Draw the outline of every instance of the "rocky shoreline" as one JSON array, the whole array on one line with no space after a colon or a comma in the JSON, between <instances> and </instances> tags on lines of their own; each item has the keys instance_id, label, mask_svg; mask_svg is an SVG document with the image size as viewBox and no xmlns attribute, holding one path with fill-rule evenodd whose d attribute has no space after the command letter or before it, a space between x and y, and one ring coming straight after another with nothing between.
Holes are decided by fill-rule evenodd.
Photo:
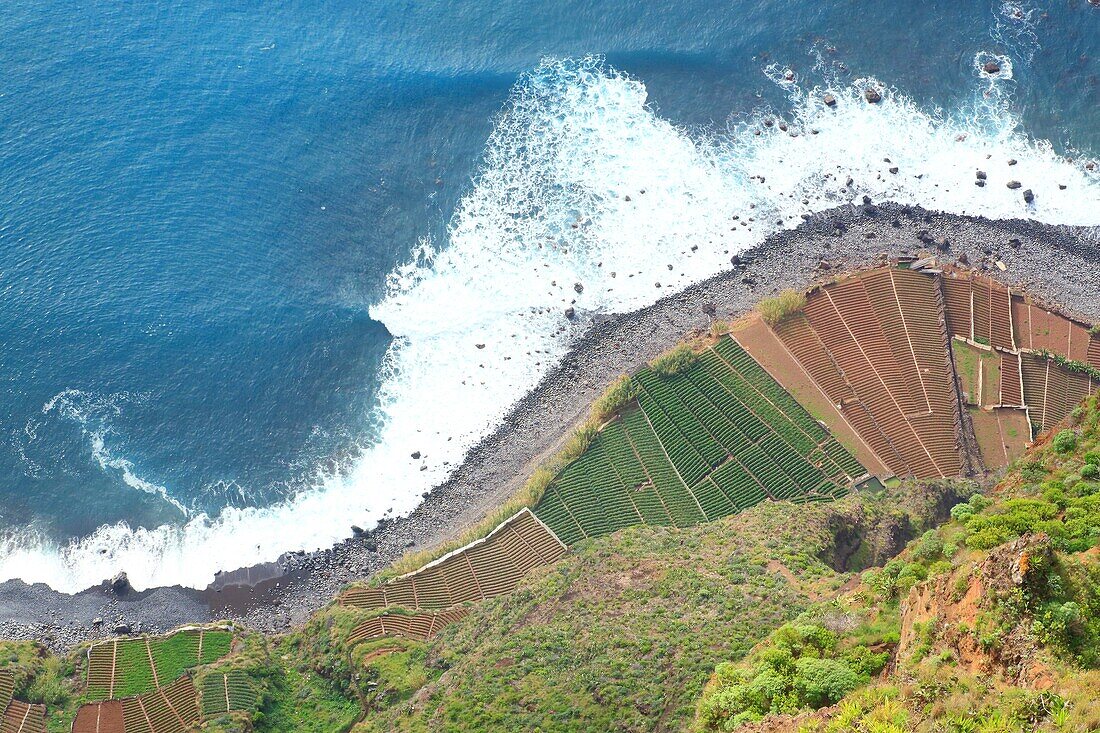
<instances>
[{"instance_id":1,"label":"rocky shoreline","mask_svg":"<svg viewBox=\"0 0 1100 733\"><path fill-rule=\"evenodd\" d=\"M407 517L395 518L324 551L287 554L278 562L225 574L204 591L169 586L140 592L106 583L72 596L18 581L0 582L0 639L37 639L56 651L65 651L85 640L132 632L163 632L185 623L224 619L237 620L261 631L280 632L302 623L349 582L369 577L411 549L421 549L448 541L514 494L542 457L552 452L612 378L630 371L680 340L689 330L708 327L713 317L726 318L744 313L760 299L785 288L805 286L832 273L891 257L938 250L943 258L981 268L1012 286L1021 286L1071 315L1100 322L1100 238L1096 229L1048 226L1025 220L999 221L931 212L915 207L865 204L845 206L807 218L797 229L780 232L750 251L733 258L731 269L636 312L598 319L553 372L516 404L500 427L471 450L463 464Z\"/></svg>"}]
</instances>

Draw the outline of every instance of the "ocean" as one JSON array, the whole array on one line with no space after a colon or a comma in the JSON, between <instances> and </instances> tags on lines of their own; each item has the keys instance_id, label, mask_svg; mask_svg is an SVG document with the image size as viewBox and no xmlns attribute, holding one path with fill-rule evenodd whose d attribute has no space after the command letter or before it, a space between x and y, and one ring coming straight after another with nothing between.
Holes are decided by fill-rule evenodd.
<instances>
[{"instance_id":1,"label":"ocean","mask_svg":"<svg viewBox=\"0 0 1100 733\"><path fill-rule=\"evenodd\" d=\"M1100 226L1100 8L1081 0L1052 3L745 0L736 3L569 0L413 2L141 3L12 0L0 23L0 575L77 591L125 569L134 586L207 586L217 571L272 560L288 550L323 548L382 517L410 511L562 356L595 316L634 310L729 267L730 257L812 213L869 196L954 212ZM870 85L882 90L881 103L865 101ZM1010 179L1035 192L1028 205ZM974 185L978 169L988 171L988 186Z\"/></svg>"}]
</instances>

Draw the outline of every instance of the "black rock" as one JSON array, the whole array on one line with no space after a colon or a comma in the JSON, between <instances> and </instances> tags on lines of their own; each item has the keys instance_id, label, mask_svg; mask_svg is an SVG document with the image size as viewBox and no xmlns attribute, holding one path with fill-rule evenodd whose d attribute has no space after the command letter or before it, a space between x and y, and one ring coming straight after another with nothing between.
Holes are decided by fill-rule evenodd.
<instances>
[{"instance_id":1,"label":"black rock","mask_svg":"<svg viewBox=\"0 0 1100 733\"><path fill-rule=\"evenodd\" d=\"M993 61L987 61L983 66L983 71L988 74L997 74L1001 71L1001 67L997 62Z\"/></svg>"},{"instance_id":2,"label":"black rock","mask_svg":"<svg viewBox=\"0 0 1100 733\"><path fill-rule=\"evenodd\" d=\"M879 103L882 99L881 93L873 87L866 89L864 95L866 100L871 103Z\"/></svg>"},{"instance_id":3,"label":"black rock","mask_svg":"<svg viewBox=\"0 0 1100 733\"><path fill-rule=\"evenodd\" d=\"M575 292L579 294L583 292L584 288L584 287L581 282L576 282L573 287Z\"/></svg>"},{"instance_id":4,"label":"black rock","mask_svg":"<svg viewBox=\"0 0 1100 733\"><path fill-rule=\"evenodd\" d=\"M564 312L565 318L572 320L575 316L575 311L573 307L567 307Z\"/></svg>"},{"instance_id":5,"label":"black rock","mask_svg":"<svg viewBox=\"0 0 1100 733\"><path fill-rule=\"evenodd\" d=\"M918 240L924 243L930 243L933 241L933 237L929 231L925 229L920 229L916 235Z\"/></svg>"},{"instance_id":6,"label":"black rock","mask_svg":"<svg viewBox=\"0 0 1100 733\"><path fill-rule=\"evenodd\" d=\"M1019 189L1022 185L1019 181L1015 180L1011 180L1006 184L1007 188L1014 190Z\"/></svg>"},{"instance_id":7,"label":"black rock","mask_svg":"<svg viewBox=\"0 0 1100 733\"><path fill-rule=\"evenodd\" d=\"M959 263L965 265L969 264L969 259L966 253L964 252L959 255L958 260Z\"/></svg>"},{"instance_id":8,"label":"black rock","mask_svg":"<svg viewBox=\"0 0 1100 733\"><path fill-rule=\"evenodd\" d=\"M1013 166L1017 165L1018 160L1014 159L1010 159L1007 161L1007 165L1012 166Z\"/></svg>"},{"instance_id":9,"label":"black rock","mask_svg":"<svg viewBox=\"0 0 1100 733\"><path fill-rule=\"evenodd\" d=\"M365 530L361 527L357 525L352 525L351 530L354 537L361 537L366 534Z\"/></svg>"},{"instance_id":10,"label":"black rock","mask_svg":"<svg viewBox=\"0 0 1100 733\"><path fill-rule=\"evenodd\" d=\"M713 318L716 314L717 310L716 306L712 301L708 301L703 303L702 308L703 313Z\"/></svg>"},{"instance_id":11,"label":"black rock","mask_svg":"<svg viewBox=\"0 0 1100 733\"><path fill-rule=\"evenodd\" d=\"M987 179L987 174L985 171L979 170L976 173L976 178L983 181Z\"/></svg>"},{"instance_id":12,"label":"black rock","mask_svg":"<svg viewBox=\"0 0 1100 733\"><path fill-rule=\"evenodd\" d=\"M110 580L110 587L113 592L119 595L125 594L130 588L130 584L126 572L119 572Z\"/></svg>"},{"instance_id":13,"label":"black rock","mask_svg":"<svg viewBox=\"0 0 1100 733\"><path fill-rule=\"evenodd\" d=\"M475 345L477 349L482 350L480 349L484 349L486 345L484 343L480 343Z\"/></svg>"},{"instance_id":14,"label":"black rock","mask_svg":"<svg viewBox=\"0 0 1100 733\"><path fill-rule=\"evenodd\" d=\"M422 457L420 456L422 455L420 451L416 451L411 454L411 458L414 460L418 460Z\"/></svg>"},{"instance_id":15,"label":"black rock","mask_svg":"<svg viewBox=\"0 0 1100 733\"><path fill-rule=\"evenodd\" d=\"M835 96L830 93L826 93L823 98L825 105L829 107L835 107L837 103Z\"/></svg>"},{"instance_id":16,"label":"black rock","mask_svg":"<svg viewBox=\"0 0 1100 733\"><path fill-rule=\"evenodd\" d=\"M946 236L943 236L935 238L934 243L937 249L944 252L948 251L950 248L950 241Z\"/></svg>"},{"instance_id":17,"label":"black rock","mask_svg":"<svg viewBox=\"0 0 1100 733\"><path fill-rule=\"evenodd\" d=\"M1059 184L1059 190L1066 190L1067 186L1064 184Z\"/></svg>"},{"instance_id":18,"label":"black rock","mask_svg":"<svg viewBox=\"0 0 1100 733\"><path fill-rule=\"evenodd\" d=\"M1035 198L1033 191L1029 189L1024 190L1022 195L1025 202L1029 204L1033 202Z\"/></svg>"},{"instance_id":19,"label":"black rock","mask_svg":"<svg viewBox=\"0 0 1100 733\"><path fill-rule=\"evenodd\" d=\"M896 174L899 172L899 168L896 166L894 166L888 169L891 174Z\"/></svg>"},{"instance_id":20,"label":"black rock","mask_svg":"<svg viewBox=\"0 0 1100 733\"><path fill-rule=\"evenodd\" d=\"M742 258L738 255L734 254L730 260L730 264L734 266L738 266L742 264Z\"/></svg>"},{"instance_id":21,"label":"black rock","mask_svg":"<svg viewBox=\"0 0 1100 733\"><path fill-rule=\"evenodd\" d=\"M368 542L364 544L364 549L369 552L373 553L378 551L378 545L374 542Z\"/></svg>"},{"instance_id":22,"label":"black rock","mask_svg":"<svg viewBox=\"0 0 1100 733\"><path fill-rule=\"evenodd\" d=\"M974 184L978 187L985 187L986 185L986 181L984 180L976 180Z\"/></svg>"},{"instance_id":23,"label":"black rock","mask_svg":"<svg viewBox=\"0 0 1100 733\"><path fill-rule=\"evenodd\" d=\"M755 285L757 281L753 278L747 276L742 278L741 282L745 285L750 286L750 287Z\"/></svg>"},{"instance_id":24,"label":"black rock","mask_svg":"<svg viewBox=\"0 0 1100 733\"><path fill-rule=\"evenodd\" d=\"M872 204L872 200L870 196L866 195L865 194L862 198L862 200L864 205L870 205Z\"/></svg>"},{"instance_id":25,"label":"black rock","mask_svg":"<svg viewBox=\"0 0 1100 733\"><path fill-rule=\"evenodd\" d=\"M764 126L769 128L773 126L774 123L772 119L768 118L763 121Z\"/></svg>"},{"instance_id":26,"label":"black rock","mask_svg":"<svg viewBox=\"0 0 1100 733\"><path fill-rule=\"evenodd\" d=\"M1008 240L1008 245L1012 248L1016 249L1021 247L1022 243L1020 239L1016 238L1012 238Z\"/></svg>"},{"instance_id":27,"label":"black rock","mask_svg":"<svg viewBox=\"0 0 1100 733\"><path fill-rule=\"evenodd\" d=\"M117 635L123 635L131 633L131 626L126 623L120 623L115 625L113 629L113 633Z\"/></svg>"}]
</instances>

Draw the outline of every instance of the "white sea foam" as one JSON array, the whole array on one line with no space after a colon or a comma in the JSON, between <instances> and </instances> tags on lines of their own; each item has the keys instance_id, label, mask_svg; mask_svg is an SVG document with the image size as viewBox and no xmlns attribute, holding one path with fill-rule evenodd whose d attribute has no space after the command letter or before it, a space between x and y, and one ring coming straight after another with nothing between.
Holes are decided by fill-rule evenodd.
<instances>
[{"instance_id":1,"label":"white sea foam","mask_svg":"<svg viewBox=\"0 0 1100 733\"><path fill-rule=\"evenodd\" d=\"M349 473L317 477L316 487L269 508L227 508L218 517L194 516L184 526L136 529L123 525L102 527L91 536L60 548L31 533L7 538L0 547L0 577L18 576L66 590L80 589L125 568L135 587L174 583L204 587L218 570L272 560L286 550L322 548L346 536L351 523L368 526L391 511L399 515L414 508L424 490L442 481L477 440L498 424L510 406L558 361L595 314L633 310L728 267L729 257L802 220L800 216L868 196L952 212L1005 218L1024 217L1055 224L1100 225L1100 183L1096 175L1056 154L1049 144L1022 136L1011 114L1010 72L997 79L980 77L975 57L975 104L952 114L924 110L885 87L880 105L866 102L862 90L881 83L871 78L828 90L838 98L834 109L822 103L824 89L807 89L778 69L772 74L791 98L783 126L763 127L763 115L732 125L728 131L703 135L683 130L653 113L643 83L608 68L598 59L545 62L517 86L488 143L483 167L453 217L447 243L419 242L407 264L393 271L386 297L370 311L395 337L385 360L380 399L381 432ZM1031 206L1006 183L1017 178L1036 195ZM973 185L978 168L989 174L985 189ZM562 313L572 303L579 319L570 324ZM108 458L103 465L133 474Z\"/></svg>"}]
</instances>

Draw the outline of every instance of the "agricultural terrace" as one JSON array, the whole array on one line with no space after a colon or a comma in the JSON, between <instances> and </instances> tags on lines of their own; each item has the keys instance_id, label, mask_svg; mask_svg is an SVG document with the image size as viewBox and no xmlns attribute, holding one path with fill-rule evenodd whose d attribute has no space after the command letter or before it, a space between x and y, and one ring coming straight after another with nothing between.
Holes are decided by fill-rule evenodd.
<instances>
[{"instance_id":1,"label":"agricultural terrace","mask_svg":"<svg viewBox=\"0 0 1100 733\"><path fill-rule=\"evenodd\" d=\"M446 625L457 621L468 614L466 607L456 607L445 611L421 613L383 613L366 620L355 627L347 639L349 646L359 642L386 637L399 637L419 641L425 641L432 637Z\"/></svg>"},{"instance_id":2,"label":"agricultural terrace","mask_svg":"<svg viewBox=\"0 0 1100 733\"><path fill-rule=\"evenodd\" d=\"M34 705L15 700L10 700L6 707L0 727L0 733L46 733L45 705Z\"/></svg>"},{"instance_id":3,"label":"agricultural terrace","mask_svg":"<svg viewBox=\"0 0 1100 733\"><path fill-rule=\"evenodd\" d=\"M565 468L549 486L534 512L566 545L638 524L685 527L727 516L770 498L800 502L829 500L846 495L853 481L866 475L865 469L731 338L725 336L677 374L661 376L651 369L643 369L632 377L637 393L636 402L603 427L583 455Z\"/></svg>"},{"instance_id":4,"label":"agricultural terrace","mask_svg":"<svg viewBox=\"0 0 1100 733\"><path fill-rule=\"evenodd\" d=\"M996 403L991 390L983 391L982 406L1027 406L1033 434L1049 429L1068 416L1083 398L1097 390L1100 373L1100 334L1088 324L1068 317L1040 303L1027 294L1017 292L987 276L953 267L945 267L941 277L947 325L951 335L975 348L1000 357L1001 390ZM965 383L966 374L959 372ZM956 366L959 361L956 345Z\"/></svg>"},{"instance_id":5,"label":"agricultural terrace","mask_svg":"<svg viewBox=\"0 0 1100 733\"><path fill-rule=\"evenodd\" d=\"M184 733L198 725L201 719L196 690L189 676L184 676L164 687L138 696L125 698L121 701L123 709L123 733Z\"/></svg>"},{"instance_id":6,"label":"agricultural terrace","mask_svg":"<svg viewBox=\"0 0 1100 733\"><path fill-rule=\"evenodd\" d=\"M1066 418L1079 401L1097 389L1099 372L1088 362L1100 363L1100 339L1087 325L1066 317L988 277L927 258L847 275L809 291L804 306L772 326L784 345L852 427L894 474L923 478L956 476L964 471L965 444L972 433L985 467L1001 467L1022 453L1033 436Z\"/></svg>"},{"instance_id":7,"label":"agricultural terrace","mask_svg":"<svg viewBox=\"0 0 1100 733\"><path fill-rule=\"evenodd\" d=\"M45 707L41 705L34 705L12 699L15 683L14 675L9 671L0 669L0 710L3 716L0 720L0 733L45 733Z\"/></svg>"},{"instance_id":8,"label":"agricultural terrace","mask_svg":"<svg viewBox=\"0 0 1100 733\"><path fill-rule=\"evenodd\" d=\"M229 653L232 641L232 633L219 629L188 629L165 637L116 639L94 645L88 652L87 696L92 700L116 699L146 693L173 682L190 668L215 661Z\"/></svg>"},{"instance_id":9,"label":"agricultural terrace","mask_svg":"<svg viewBox=\"0 0 1100 733\"><path fill-rule=\"evenodd\" d=\"M341 604L369 609L378 609L395 606L413 609L443 609L467 602L478 601L510 592L531 568L554 563L565 553L566 547L529 509L523 509L499 525L486 537L471 543L415 571L378 586L351 588L340 598Z\"/></svg>"},{"instance_id":10,"label":"agricultural terrace","mask_svg":"<svg viewBox=\"0 0 1100 733\"><path fill-rule=\"evenodd\" d=\"M242 670L230 670L229 672L210 674L203 680L201 701L202 713L207 718L233 711L250 711L255 709L259 700L259 691L246 672Z\"/></svg>"}]
</instances>

